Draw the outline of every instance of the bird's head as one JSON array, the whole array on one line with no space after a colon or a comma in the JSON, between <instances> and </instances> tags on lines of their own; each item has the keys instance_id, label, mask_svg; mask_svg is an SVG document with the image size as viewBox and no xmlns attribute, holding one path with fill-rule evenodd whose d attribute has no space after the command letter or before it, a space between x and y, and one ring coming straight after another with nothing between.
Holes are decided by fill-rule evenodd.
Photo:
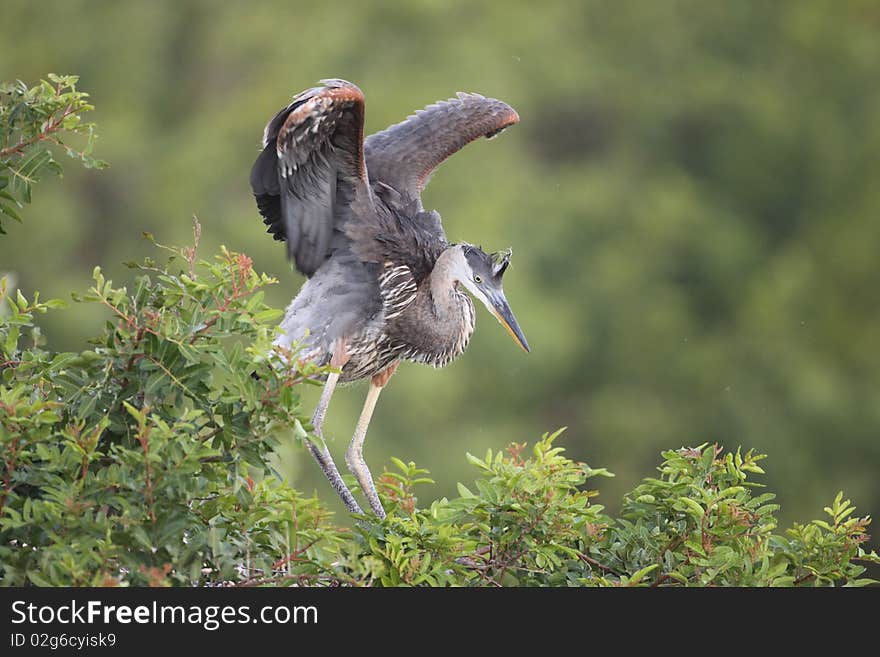
<instances>
[{"instance_id":1,"label":"bird's head","mask_svg":"<svg viewBox=\"0 0 880 657\"><path fill-rule=\"evenodd\" d=\"M530 351L527 341L514 316L504 294L502 282L503 275L509 264L512 253L510 249L490 254L486 253L479 247L467 244L460 244L455 246L460 250L460 265L457 278L461 284L489 310L507 330L511 336L526 352Z\"/></svg>"}]
</instances>

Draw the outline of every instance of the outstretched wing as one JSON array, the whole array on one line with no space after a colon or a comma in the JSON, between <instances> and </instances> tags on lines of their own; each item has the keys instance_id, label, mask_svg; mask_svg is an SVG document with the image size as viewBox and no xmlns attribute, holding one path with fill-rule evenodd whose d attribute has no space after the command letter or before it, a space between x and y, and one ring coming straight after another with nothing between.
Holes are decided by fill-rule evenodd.
<instances>
[{"instance_id":1,"label":"outstretched wing","mask_svg":"<svg viewBox=\"0 0 880 657\"><path fill-rule=\"evenodd\" d=\"M515 110L502 101L473 94L459 92L455 98L433 104L417 112L402 122L368 137L364 143L365 159L371 181L385 183L412 200L418 200L434 169L448 157L479 137L493 137L509 126L518 122L519 117Z\"/></svg>"},{"instance_id":2,"label":"outstretched wing","mask_svg":"<svg viewBox=\"0 0 880 657\"><path fill-rule=\"evenodd\" d=\"M321 86L300 93L268 123L264 132L263 150L252 167L250 182L259 210L270 233L278 240L287 240L289 256L303 275L311 276L328 257L333 230L344 218L349 205L358 193L364 191L363 198L369 198L363 151L364 96L357 86L342 80L321 80Z\"/></svg>"}]
</instances>

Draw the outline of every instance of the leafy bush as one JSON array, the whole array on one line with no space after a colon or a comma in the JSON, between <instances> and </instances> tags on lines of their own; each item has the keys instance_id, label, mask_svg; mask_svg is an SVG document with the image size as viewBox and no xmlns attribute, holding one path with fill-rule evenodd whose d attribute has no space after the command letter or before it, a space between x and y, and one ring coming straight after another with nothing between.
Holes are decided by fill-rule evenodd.
<instances>
[{"instance_id":1,"label":"leafy bush","mask_svg":"<svg viewBox=\"0 0 880 657\"><path fill-rule=\"evenodd\" d=\"M22 327L32 328L33 315L55 305L17 298L3 327L3 384L0 413L4 481L0 501L0 560L4 584L253 584L535 586L735 585L762 586L868 584L862 563L880 561L860 548L869 519L852 517L853 506L839 494L822 519L777 534L772 493L752 494L761 455L724 452L715 445L664 452L658 477L648 478L625 497L620 519L609 518L584 483L611 473L568 460L554 443L559 433L541 438L526 458L525 445L513 443L506 452L468 458L478 475L472 487L459 484L459 497L420 507L412 490L427 480L424 470L398 460L380 479L380 492L390 515L383 523L367 517L353 531L335 526L317 499L304 497L274 476L269 463L275 430L292 425L303 440L309 427L300 413L297 386L313 380L323 371L290 358L289 368L272 368L264 358L275 313L261 304L260 289L271 280L253 273L245 256L224 251L215 261L194 263L192 250L172 251L172 261L184 261L185 269L175 274L146 263L131 295L95 274L95 285L83 300L110 307L115 317L91 349L78 354L49 354L36 346L18 347Z\"/></svg>"},{"instance_id":2,"label":"leafy bush","mask_svg":"<svg viewBox=\"0 0 880 657\"><path fill-rule=\"evenodd\" d=\"M101 334L80 354L45 351L34 317L64 304L6 296L9 312L0 325L0 482L0 571L5 585L286 584L528 586L563 585L865 585L863 562L880 560L861 549L869 519L853 517L854 507L840 495L826 511L829 517L777 533L772 493L754 494L761 455L724 452L715 445L664 452L658 476L646 479L625 497L620 518L610 518L585 486L589 479L611 474L565 458L553 435L542 438L526 457L525 445L515 443L506 452L467 457L479 474L472 486L459 485L459 497L419 506L413 488L426 481L425 471L397 460L379 483L389 517L382 523L368 517L352 530L336 526L318 499L303 496L277 477L269 460L281 434L310 440L308 420L300 405L299 386L317 382L326 369L298 361L294 352L277 354L286 364L276 368L267 359L279 312L263 303L263 288L274 281L254 271L247 256L225 250L209 261L197 259L196 246L178 249L156 245L168 253L168 264L130 264L139 273L131 289L113 286L96 267L93 287L77 301L102 307L110 316Z\"/></svg>"},{"instance_id":3,"label":"leafy bush","mask_svg":"<svg viewBox=\"0 0 880 657\"><path fill-rule=\"evenodd\" d=\"M77 76L62 76L50 74L47 79L32 87L21 81L0 83L0 235L5 233L2 224L3 215L21 222L18 210L31 201L32 185L47 173L61 174L61 166L53 159L51 143L60 148L69 156L79 160L88 168L104 168L106 163L93 157L92 153L97 136L92 123L82 121L82 115L94 107L87 102L89 94L76 90ZM79 147L71 145L70 138L83 143Z\"/></svg>"},{"instance_id":4,"label":"leafy bush","mask_svg":"<svg viewBox=\"0 0 880 657\"><path fill-rule=\"evenodd\" d=\"M527 454L525 444L512 444L506 452L467 457L478 473L472 486L459 485L459 496L420 506L413 488L428 481L425 470L395 459L378 483L388 519L362 518L353 529L336 526L318 499L300 494L277 476L270 462L279 439L315 440L300 401L301 385L316 384L328 370L297 359L296 351L272 351L271 341L280 312L264 304L264 289L275 281L254 271L249 257L225 249L208 261L197 258L200 227L196 223L193 247L156 247L166 252L167 262L129 263L137 274L131 287L116 287L95 267L92 288L74 301L93 304L109 317L100 333L79 353L48 351L35 318L67 304L7 290L7 280L0 280L0 581L6 585L435 585L472 586L801 585L868 584L862 563L880 563L880 557L861 548L870 519L853 517L854 508L840 493L825 511L829 517L777 533L772 492L752 496L761 455L724 452L716 445L664 452L659 472L626 495L620 518L609 517L585 483L611 473L569 460L554 443L560 433L544 436ZM16 196L0 189L3 200L28 202L35 172L51 167L43 154L41 167L31 168L27 160L56 129L93 130L70 120L70 107L86 108L72 78L51 78L35 91L19 86L0 88L0 123L16 127L23 148L0 151L0 171L12 171ZM89 146L79 154L91 165Z\"/></svg>"}]
</instances>

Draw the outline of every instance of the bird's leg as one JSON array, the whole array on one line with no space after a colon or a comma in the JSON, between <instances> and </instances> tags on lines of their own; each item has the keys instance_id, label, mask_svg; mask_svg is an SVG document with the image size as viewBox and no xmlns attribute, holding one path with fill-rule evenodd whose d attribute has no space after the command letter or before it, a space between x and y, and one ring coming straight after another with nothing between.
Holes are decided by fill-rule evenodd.
<instances>
[{"instance_id":1,"label":"bird's leg","mask_svg":"<svg viewBox=\"0 0 880 657\"><path fill-rule=\"evenodd\" d=\"M320 448L310 440L306 440L306 445L321 468L331 484L344 503L349 512L359 514L364 513L343 480L333 459L323 439L322 428L327 409L339 378L339 373L330 373L328 377L312 419L313 428L314 432L321 442ZM331 363L334 367L341 367L345 361L340 362L335 356Z\"/></svg>"},{"instance_id":2,"label":"bird's leg","mask_svg":"<svg viewBox=\"0 0 880 657\"><path fill-rule=\"evenodd\" d=\"M363 448L368 427L380 393L387 382L398 366L396 362L372 378L369 390L353 437L346 454L346 462L350 471L354 474L370 504L373 511L381 520L387 516L380 501L370 472L363 456Z\"/></svg>"},{"instance_id":3,"label":"bird's leg","mask_svg":"<svg viewBox=\"0 0 880 657\"><path fill-rule=\"evenodd\" d=\"M346 462L350 471L354 474L368 500L373 512L381 519L385 518L386 514L379 499L369 470L363 456L363 446L369 422L377 400L382 388L371 382L367 397L352 440L346 453Z\"/></svg>"}]
</instances>

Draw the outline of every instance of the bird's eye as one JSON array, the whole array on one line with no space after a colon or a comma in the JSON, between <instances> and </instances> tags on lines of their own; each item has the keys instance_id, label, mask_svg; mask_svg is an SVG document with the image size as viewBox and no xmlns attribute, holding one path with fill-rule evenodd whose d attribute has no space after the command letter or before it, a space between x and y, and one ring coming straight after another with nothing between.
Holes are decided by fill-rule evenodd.
<instances>
[{"instance_id":1,"label":"bird's eye","mask_svg":"<svg viewBox=\"0 0 880 657\"><path fill-rule=\"evenodd\" d=\"M475 283L479 284L482 283L482 277L478 275L475 275L474 278Z\"/></svg>"}]
</instances>

